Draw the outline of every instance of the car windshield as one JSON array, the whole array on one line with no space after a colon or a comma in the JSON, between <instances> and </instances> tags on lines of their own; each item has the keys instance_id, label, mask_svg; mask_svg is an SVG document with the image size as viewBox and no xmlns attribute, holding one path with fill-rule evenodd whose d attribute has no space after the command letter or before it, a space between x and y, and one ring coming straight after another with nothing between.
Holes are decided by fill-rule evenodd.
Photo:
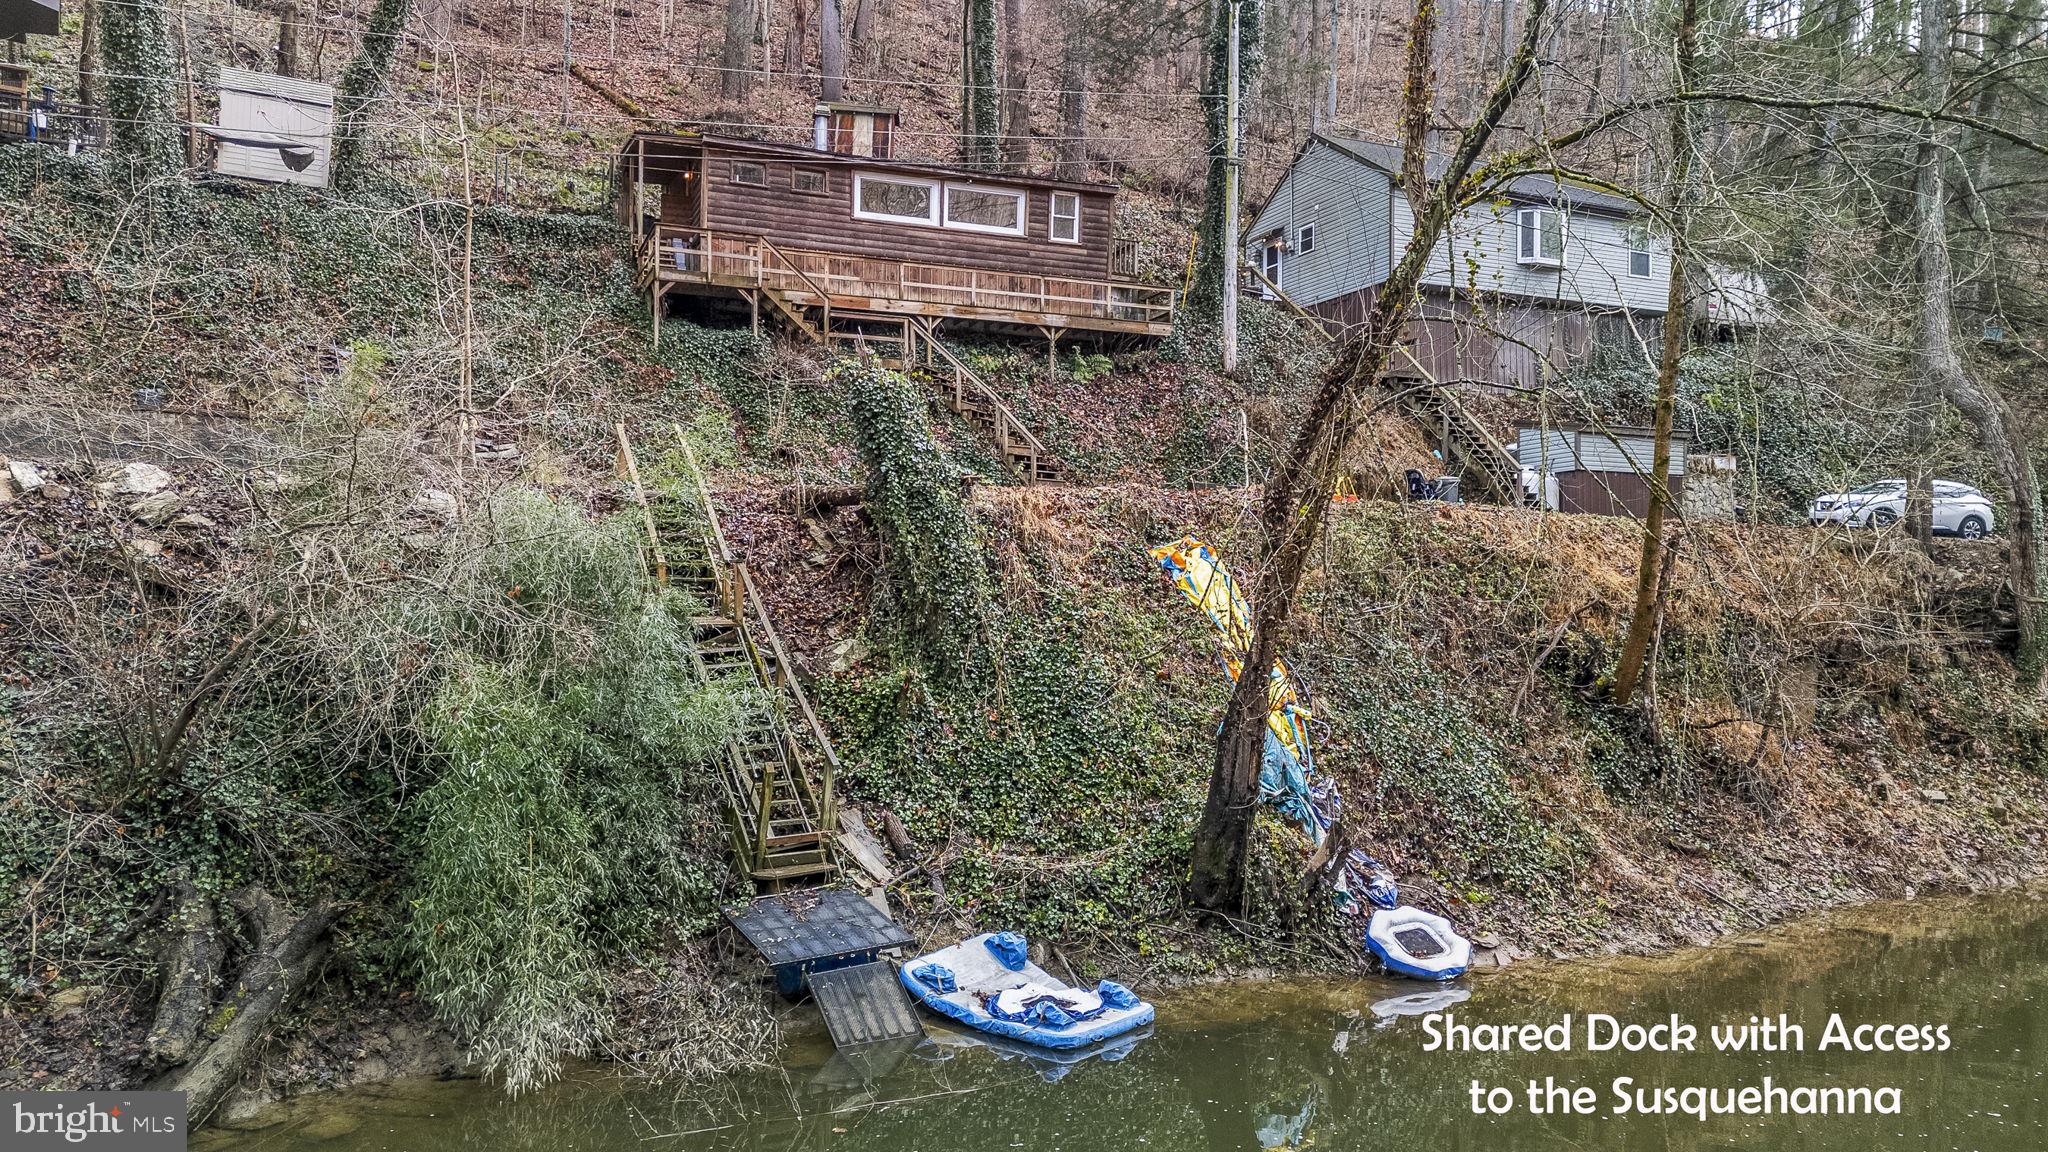
<instances>
[{"instance_id":1,"label":"car windshield","mask_svg":"<svg viewBox=\"0 0 2048 1152\"><path fill-rule=\"evenodd\" d=\"M1876 495L1894 491L1904 486L1902 482L1892 481L1883 481L1859 487L1851 491L1849 495Z\"/></svg>"}]
</instances>

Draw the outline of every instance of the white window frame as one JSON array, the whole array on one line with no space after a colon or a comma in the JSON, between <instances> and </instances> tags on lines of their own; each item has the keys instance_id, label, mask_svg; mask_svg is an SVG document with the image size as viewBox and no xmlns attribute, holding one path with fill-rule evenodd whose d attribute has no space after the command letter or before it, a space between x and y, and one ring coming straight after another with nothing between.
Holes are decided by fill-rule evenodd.
<instances>
[{"instance_id":1,"label":"white window frame","mask_svg":"<svg viewBox=\"0 0 2048 1152\"><path fill-rule=\"evenodd\" d=\"M940 181L885 174L856 173L853 180L852 215L857 219L932 227L940 226L944 185ZM864 184L871 180L879 182L920 186L930 190L930 208L924 217L865 211L861 206Z\"/></svg>"},{"instance_id":2,"label":"white window frame","mask_svg":"<svg viewBox=\"0 0 2048 1152\"><path fill-rule=\"evenodd\" d=\"M1631 226L1628 233L1629 275L1635 278L1648 279L1654 275L1654 250L1651 236L1648 229L1639 225ZM1636 272L1636 259L1639 255L1643 257L1643 271Z\"/></svg>"},{"instance_id":3,"label":"white window frame","mask_svg":"<svg viewBox=\"0 0 2048 1152\"><path fill-rule=\"evenodd\" d=\"M1298 226L1294 251L1300 254L1305 254L1314 250L1317 242L1316 227L1315 223L1309 222Z\"/></svg>"},{"instance_id":4,"label":"white window frame","mask_svg":"<svg viewBox=\"0 0 2048 1152\"><path fill-rule=\"evenodd\" d=\"M1268 243L1260 250L1259 269L1271 286L1260 284L1261 296L1268 299L1274 298L1274 289L1284 290L1285 247L1281 243L1274 241Z\"/></svg>"},{"instance_id":5,"label":"white window frame","mask_svg":"<svg viewBox=\"0 0 2048 1152\"><path fill-rule=\"evenodd\" d=\"M1562 269L1566 266L1565 255L1568 245L1568 238L1566 217L1560 209L1552 207L1534 206L1519 208L1516 213L1517 247L1517 261L1520 265L1543 268ZM1546 213L1556 219L1558 239L1558 253L1554 258L1541 255L1542 231L1541 218Z\"/></svg>"},{"instance_id":6,"label":"white window frame","mask_svg":"<svg viewBox=\"0 0 2048 1152\"><path fill-rule=\"evenodd\" d=\"M1052 243L1077 244L1082 242L1081 201L1078 193L1054 191L1049 196L1048 237ZM1067 237L1059 236L1057 229L1061 220L1072 220L1072 235ZM1059 209L1063 199L1071 204L1071 212L1063 214Z\"/></svg>"},{"instance_id":7,"label":"white window frame","mask_svg":"<svg viewBox=\"0 0 2048 1152\"><path fill-rule=\"evenodd\" d=\"M944 203L941 207L940 220L942 226L949 229L1001 235L1026 236L1028 225L1028 194L1025 190L993 185L949 181L944 184ZM950 202L955 189L985 194L1008 196L1014 199L1017 205L1017 224L1013 227L1008 227L953 221L950 216Z\"/></svg>"}]
</instances>

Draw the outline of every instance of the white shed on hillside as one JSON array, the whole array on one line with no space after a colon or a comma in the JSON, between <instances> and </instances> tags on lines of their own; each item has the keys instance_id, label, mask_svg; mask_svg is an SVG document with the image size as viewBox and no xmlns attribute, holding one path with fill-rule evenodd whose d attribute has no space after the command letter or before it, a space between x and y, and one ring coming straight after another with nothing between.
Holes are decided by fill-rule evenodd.
<instances>
[{"instance_id":1,"label":"white shed on hillside","mask_svg":"<svg viewBox=\"0 0 2048 1152\"><path fill-rule=\"evenodd\" d=\"M217 148L214 171L226 175L277 183L291 183L323 188L328 185L335 91L332 85L223 66L219 71L220 99L220 127L226 134ZM313 150L312 161L301 170L292 170L277 147L234 142L237 133L247 140L277 139L305 145Z\"/></svg>"}]
</instances>

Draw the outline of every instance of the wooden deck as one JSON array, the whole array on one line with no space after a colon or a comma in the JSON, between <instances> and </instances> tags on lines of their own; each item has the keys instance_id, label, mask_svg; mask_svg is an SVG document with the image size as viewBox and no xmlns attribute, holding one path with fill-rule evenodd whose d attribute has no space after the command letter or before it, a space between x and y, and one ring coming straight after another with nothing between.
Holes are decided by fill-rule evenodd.
<instances>
[{"instance_id":1,"label":"wooden deck","mask_svg":"<svg viewBox=\"0 0 2048 1152\"><path fill-rule=\"evenodd\" d=\"M1171 288L1125 282L1019 274L953 265L878 259L810 249L781 247L758 236L660 224L639 245L640 282L658 299L670 288L729 290L738 295L767 289L794 306L1019 325L1059 331L1078 330L1164 337L1171 329L1177 293Z\"/></svg>"}]
</instances>

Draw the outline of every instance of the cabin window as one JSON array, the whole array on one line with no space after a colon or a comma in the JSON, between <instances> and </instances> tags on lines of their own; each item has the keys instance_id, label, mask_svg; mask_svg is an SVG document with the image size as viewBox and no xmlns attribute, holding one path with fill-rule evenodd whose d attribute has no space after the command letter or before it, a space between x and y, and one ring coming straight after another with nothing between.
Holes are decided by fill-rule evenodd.
<instances>
[{"instance_id":1,"label":"cabin window","mask_svg":"<svg viewBox=\"0 0 2048 1152\"><path fill-rule=\"evenodd\" d=\"M1267 299L1273 299L1282 282L1284 262L1284 247L1277 238L1270 240L1259 252L1259 269L1264 279L1260 287L1260 295Z\"/></svg>"},{"instance_id":2,"label":"cabin window","mask_svg":"<svg viewBox=\"0 0 2048 1152\"><path fill-rule=\"evenodd\" d=\"M734 160L731 164L731 182L738 184L760 187L767 187L766 167L760 163Z\"/></svg>"},{"instance_id":3,"label":"cabin window","mask_svg":"<svg viewBox=\"0 0 2048 1152\"><path fill-rule=\"evenodd\" d=\"M1632 277L1649 278L1652 274L1651 244L1648 230L1640 225L1630 227L1628 236L1629 250L1629 272Z\"/></svg>"},{"instance_id":4,"label":"cabin window","mask_svg":"<svg viewBox=\"0 0 2048 1152\"><path fill-rule=\"evenodd\" d=\"M1316 226L1312 223L1304 223L1297 229L1297 241L1295 249L1298 254L1306 254L1314 249L1316 242Z\"/></svg>"},{"instance_id":5,"label":"cabin window","mask_svg":"<svg viewBox=\"0 0 2048 1152\"><path fill-rule=\"evenodd\" d=\"M1026 193L1017 190L948 183L945 190L945 226L950 228L1024 236Z\"/></svg>"},{"instance_id":6,"label":"cabin window","mask_svg":"<svg viewBox=\"0 0 2048 1152\"><path fill-rule=\"evenodd\" d=\"M822 169L797 168L792 170L792 188L796 192L821 196L827 192L827 175Z\"/></svg>"},{"instance_id":7,"label":"cabin window","mask_svg":"<svg viewBox=\"0 0 2048 1152\"><path fill-rule=\"evenodd\" d=\"M1078 243L1081 237L1080 226L1080 201L1077 193L1053 192L1050 198L1050 213L1049 236L1052 241L1064 243Z\"/></svg>"},{"instance_id":8,"label":"cabin window","mask_svg":"<svg viewBox=\"0 0 2048 1152\"><path fill-rule=\"evenodd\" d=\"M1551 208L1523 208L1518 213L1519 246L1518 257L1521 264L1558 268L1564 267L1564 243L1565 237L1563 217L1558 210Z\"/></svg>"},{"instance_id":9,"label":"cabin window","mask_svg":"<svg viewBox=\"0 0 2048 1152\"><path fill-rule=\"evenodd\" d=\"M854 205L853 213L856 218L930 225L937 224L940 185L935 181L857 174L855 178Z\"/></svg>"}]
</instances>

